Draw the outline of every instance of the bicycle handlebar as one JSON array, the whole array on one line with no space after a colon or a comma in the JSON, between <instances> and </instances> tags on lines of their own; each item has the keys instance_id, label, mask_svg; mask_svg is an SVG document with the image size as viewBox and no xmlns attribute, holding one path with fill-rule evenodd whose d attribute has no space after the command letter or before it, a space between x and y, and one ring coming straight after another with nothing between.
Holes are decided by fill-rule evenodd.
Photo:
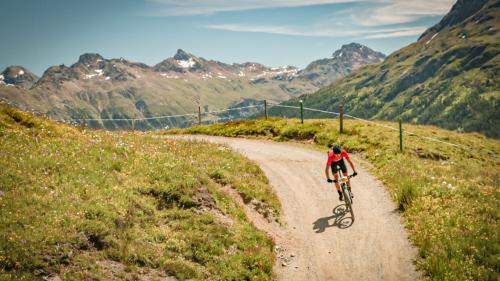
<instances>
[{"instance_id":1,"label":"bicycle handlebar","mask_svg":"<svg viewBox=\"0 0 500 281\"><path fill-rule=\"evenodd\" d=\"M357 173L349 175L346 177L349 179L354 177L357 176ZM338 180L335 180L335 179L328 182L333 183L338 182Z\"/></svg>"}]
</instances>

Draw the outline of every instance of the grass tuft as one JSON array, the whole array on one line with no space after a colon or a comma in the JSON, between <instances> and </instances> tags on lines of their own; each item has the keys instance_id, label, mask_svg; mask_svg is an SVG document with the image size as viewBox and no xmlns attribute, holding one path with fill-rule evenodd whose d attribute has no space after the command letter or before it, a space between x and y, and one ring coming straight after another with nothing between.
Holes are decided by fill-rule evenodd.
<instances>
[{"instance_id":1,"label":"grass tuft","mask_svg":"<svg viewBox=\"0 0 500 281\"><path fill-rule=\"evenodd\" d=\"M416 185L410 180L405 180L403 181L402 181L399 187L398 191L396 195L396 201L398 205L398 207L400 211L404 211L410 207L411 207L412 201L418 196L417 185Z\"/></svg>"}]
</instances>

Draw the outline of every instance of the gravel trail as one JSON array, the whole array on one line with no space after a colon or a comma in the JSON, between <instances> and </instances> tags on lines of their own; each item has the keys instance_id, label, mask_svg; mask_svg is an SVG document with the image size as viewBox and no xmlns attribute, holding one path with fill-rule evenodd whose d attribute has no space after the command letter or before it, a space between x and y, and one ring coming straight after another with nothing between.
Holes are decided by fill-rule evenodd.
<instances>
[{"instance_id":1,"label":"gravel trail","mask_svg":"<svg viewBox=\"0 0 500 281\"><path fill-rule=\"evenodd\" d=\"M413 265L418 251L408 241L407 234L401 223L401 218L382 183L364 169L357 158L352 157L359 175L352 179L354 198L354 221L350 218L350 214L342 214L343 206L339 200L333 184L327 184L324 173L327 154L294 145L262 140L256 140L207 136L174 136L177 138L207 141L226 145L257 163L269 179L270 184L277 194L282 205L282 216L283 226L263 225L261 221L253 220L256 226L264 230L276 240L278 258L275 267L278 280L415 280L422 278Z\"/></svg>"}]
</instances>

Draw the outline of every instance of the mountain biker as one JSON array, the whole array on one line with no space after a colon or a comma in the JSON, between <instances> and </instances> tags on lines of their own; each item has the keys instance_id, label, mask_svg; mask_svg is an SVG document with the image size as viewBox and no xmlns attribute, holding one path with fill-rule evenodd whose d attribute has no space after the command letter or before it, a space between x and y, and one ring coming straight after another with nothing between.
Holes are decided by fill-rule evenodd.
<instances>
[{"instance_id":1,"label":"mountain biker","mask_svg":"<svg viewBox=\"0 0 500 281\"><path fill-rule=\"evenodd\" d=\"M349 155L345 149L338 145L334 145L332 150L328 152L328 159L326 165L325 173L327 178L327 182L334 182L339 196L339 200L342 201L343 197L342 193L340 190L340 185L338 182L338 176L337 172L338 170L338 165L342 171L343 175L347 177L348 175L347 168L343 159L345 158L349 163L353 171L353 176L357 175L355 167L353 163L350 159ZM329 168L330 166L335 180L331 180L329 173ZM348 177L347 183L349 190L351 189L351 185Z\"/></svg>"}]
</instances>

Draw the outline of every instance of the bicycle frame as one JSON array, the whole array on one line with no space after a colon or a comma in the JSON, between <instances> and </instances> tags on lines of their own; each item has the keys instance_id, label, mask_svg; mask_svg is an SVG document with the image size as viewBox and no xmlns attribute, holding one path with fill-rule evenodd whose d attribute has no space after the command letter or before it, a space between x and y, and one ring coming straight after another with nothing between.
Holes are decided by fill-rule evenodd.
<instances>
[{"instance_id":1,"label":"bicycle frame","mask_svg":"<svg viewBox=\"0 0 500 281\"><path fill-rule=\"evenodd\" d=\"M340 185L346 207L350 212L352 216L353 221L354 219L354 214L352 206L353 202L351 195L347 187L347 183L349 179L353 177L352 175L348 176L347 177L343 175L343 173L340 168L338 171L338 180L337 180Z\"/></svg>"}]
</instances>

